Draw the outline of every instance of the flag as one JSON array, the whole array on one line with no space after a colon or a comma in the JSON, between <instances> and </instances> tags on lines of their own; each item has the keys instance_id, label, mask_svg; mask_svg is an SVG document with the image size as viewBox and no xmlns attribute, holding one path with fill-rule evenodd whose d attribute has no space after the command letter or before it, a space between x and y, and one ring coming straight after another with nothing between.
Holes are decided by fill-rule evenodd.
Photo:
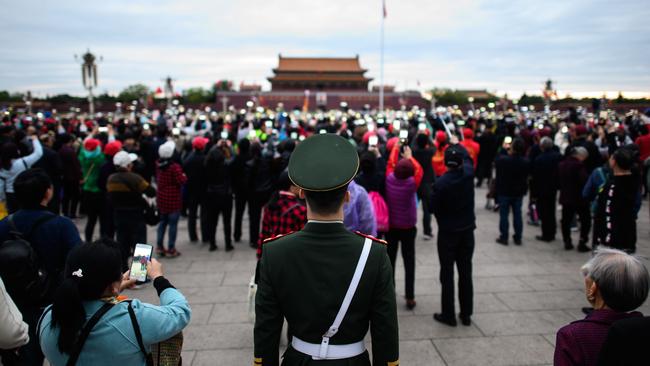
<instances>
[{"instance_id":1,"label":"flag","mask_svg":"<svg viewBox=\"0 0 650 366\"><path fill-rule=\"evenodd\" d=\"M387 16L386 0L382 0L382 6L383 14L383 18L386 18Z\"/></svg>"}]
</instances>

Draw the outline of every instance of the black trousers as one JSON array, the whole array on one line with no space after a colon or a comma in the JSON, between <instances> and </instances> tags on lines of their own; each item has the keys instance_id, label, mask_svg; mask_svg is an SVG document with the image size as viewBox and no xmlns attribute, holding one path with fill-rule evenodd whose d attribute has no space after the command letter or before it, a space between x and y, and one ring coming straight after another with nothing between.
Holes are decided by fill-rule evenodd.
<instances>
[{"instance_id":1,"label":"black trousers","mask_svg":"<svg viewBox=\"0 0 650 366\"><path fill-rule=\"evenodd\" d=\"M431 236L432 235L431 214L429 206L432 192L431 183L425 183L423 182L418 190L418 197L421 201L421 204L423 212L423 218L422 216L423 224L423 234Z\"/></svg>"},{"instance_id":2,"label":"black trousers","mask_svg":"<svg viewBox=\"0 0 650 366\"><path fill-rule=\"evenodd\" d=\"M108 238L113 240L115 236L114 207L113 209L112 202L108 199L104 198L102 213L100 217L100 233L102 238Z\"/></svg>"},{"instance_id":3,"label":"black trousers","mask_svg":"<svg viewBox=\"0 0 650 366\"><path fill-rule=\"evenodd\" d=\"M571 224L575 215L577 214L580 222L580 241L587 243L589 237L589 233L591 226L591 214L589 204L576 205L578 206L568 205L562 205L562 214L561 223L563 240L565 244L572 244L571 235Z\"/></svg>"},{"instance_id":4,"label":"black trousers","mask_svg":"<svg viewBox=\"0 0 650 366\"><path fill-rule=\"evenodd\" d=\"M415 227L408 229L399 229L391 228L386 235L386 239L388 243L387 251L393 268L393 278L394 276L396 258L399 244L401 243L401 250L405 271L405 297L408 299L414 299L415 264L415 241L417 230Z\"/></svg>"},{"instance_id":5,"label":"black trousers","mask_svg":"<svg viewBox=\"0 0 650 366\"><path fill-rule=\"evenodd\" d=\"M80 191L79 182L64 181L63 184L62 207L62 215L69 217L76 217L77 213L77 208L79 201L80 195Z\"/></svg>"},{"instance_id":6,"label":"black trousers","mask_svg":"<svg viewBox=\"0 0 650 366\"><path fill-rule=\"evenodd\" d=\"M232 194L206 193L202 206L202 211L205 206L206 214L206 219L205 217L207 238L211 246L212 245L216 245L216 231L220 214L223 215L223 229L225 240L225 246L232 246L231 224L232 208Z\"/></svg>"},{"instance_id":7,"label":"black trousers","mask_svg":"<svg viewBox=\"0 0 650 366\"><path fill-rule=\"evenodd\" d=\"M247 203L249 199L247 193L235 193L235 213L234 232L234 236L235 242L239 242L241 240L242 232L242 224L244 212ZM249 215L250 217L250 210Z\"/></svg>"},{"instance_id":8,"label":"black trousers","mask_svg":"<svg viewBox=\"0 0 650 366\"><path fill-rule=\"evenodd\" d=\"M459 276L458 286L460 307L460 314L463 316L471 316L473 312L473 292L472 269L472 258L475 245L473 228L458 232L452 232L438 231L438 253L440 265L440 280L442 289L441 300L441 311L444 318L455 319L454 290L454 264L456 264Z\"/></svg>"},{"instance_id":9,"label":"black trousers","mask_svg":"<svg viewBox=\"0 0 650 366\"><path fill-rule=\"evenodd\" d=\"M249 221L250 241L249 239L250 244L257 246L258 241L260 232L260 226L261 220L262 210L264 206L268 201L270 197L270 192L253 192L249 198L249 211L250 223Z\"/></svg>"},{"instance_id":10,"label":"black trousers","mask_svg":"<svg viewBox=\"0 0 650 366\"><path fill-rule=\"evenodd\" d=\"M137 243L147 243L147 232L146 223L144 217L144 209L116 209L114 212L114 218L117 241L121 245L122 259L122 272L128 270L128 259Z\"/></svg>"},{"instance_id":11,"label":"black trousers","mask_svg":"<svg viewBox=\"0 0 650 366\"><path fill-rule=\"evenodd\" d=\"M87 243L91 243L96 223L103 213L105 199L103 192L97 192L83 191L83 206L87 216L87 220L85 230L85 239ZM100 232L101 234L103 224L100 219Z\"/></svg>"},{"instance_id":12,"label":"black trousers","mask_svg":"<svg viewBox=\"0 0 650 366\"><path fill-rule=\"evenodd\" d=\"M189 194L187 199L188 219L188 232L190 241L198 241L197 228L197 217L199 220L200 226L201 238L203 242L208 242L208 236L206 232L206 212L207 210L205 206L201 204L201 196L193 194ZM199 212L199 206L200 208L200 215Z\"/></svg>"},{"instance_id":13,"label":"black trousers","mask_svg":"<svg viewBox=\"0 0 650 366\"><path fill-rule=\"evenodd\" d=\"M537 207L541 224L542 237L545 239L551 240L555 238L557 232L556 211L556 192L552 192L552 194L539 195L537 199Z\"/></svg>"},{"instance_id":14,"label":"black trousers","mask_svg":"<svg viewBox=\"0 0 650 366\"><path fill-rule=\"evenodd\" d=\"M1 364L5 366L43 366L44 356L38 343L38 339L36 336L36 329L38 321L44 309L39 307L28 306L19 308L24 320L28 325L29 342L24 346L19 349L17 354L11 350L4 350L0 351L2 362Z\"/></svg>"}]
</instances>

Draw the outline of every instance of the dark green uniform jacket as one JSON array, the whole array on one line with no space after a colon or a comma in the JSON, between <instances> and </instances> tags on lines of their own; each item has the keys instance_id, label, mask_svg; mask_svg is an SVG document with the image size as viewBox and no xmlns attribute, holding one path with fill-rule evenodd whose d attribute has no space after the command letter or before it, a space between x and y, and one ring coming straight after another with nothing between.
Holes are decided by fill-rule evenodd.
<instances>
[{"instance_id":1,"label":"dark green uniform jacket","mask_svg":"<svg viewBox=\"0 0 650 366\"><path fill-rule=\"evenodd\" d=\"M284 317L287 321L291 334L306 342L320 344L323 335L332 324L341 305L352 278L366 238L346 230L342 223L308 222L303 230L264 244L263 254L261 259L256 304L254 366L279 365L279 345ZM398 327L395 295L391 265L384 245L378 241L374 241L361 279L347 313L343 320L338 332L330 341L331 345L349 344L363 340L370 326L372 345L373 365L389 366L398 365ZM345 366L370 365L368 352L350 359L317 361L289 347L284 356L283 365L312 365Z\"/></svg>"}]
</instances>

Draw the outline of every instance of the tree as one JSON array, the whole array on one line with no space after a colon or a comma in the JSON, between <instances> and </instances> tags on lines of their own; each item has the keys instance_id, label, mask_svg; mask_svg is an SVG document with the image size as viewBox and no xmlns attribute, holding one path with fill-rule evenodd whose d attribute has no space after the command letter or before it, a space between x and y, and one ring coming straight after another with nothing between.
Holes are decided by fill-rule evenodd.
<instances>
[{"instance_id":1,"label":"tree","mask_svg":"<svg viewBox=\"0 0 650 366\"><path fill-rule=\"evenodd\" d=\"M183 91L183 98L185 102L190 103L196 104L210 102L214 100L211 96L211 92L201 87L194 88L189 88Z\"/></svg>"},{"instance_id":2,"label":"tree","mask_svg":"<svg viewBox=\"0 0 650 366\"><path fill-rule=\"evenodd\" d=\"M435 98L436 104L444 106L455 105L463 105L468 103L468 98L466 94L460 91L446 88L434 88L431 92Z\"/></svg>"},{"instance_id":3,"label":"tree","mask_svg":"<svg viewBox=\"0 0 650 366\"><path fill-rule=\"evenodd\" d=\"M524 106L532 105L537 104L543 104L545 99L541 96L533 95L535 96L530 96L525 93L524 93L519 100L519 105Z\"/></svg>"},{"instance_id":4,"label":"tree","mask_svg":"<svg viewBox=\"0 0 650 366\"><path fill-rule=\"evenodd\" d=\"M129 86L122 90L118 96L118 99L123 102L130 102L134 100L140 100L145 99L150 92L149 88L145 85L141 84L135 84Z\"/></svg>"},{"instance_id":5,"label":"tree","mask_svg":"<svg viewBox=\"0 0 650 366\"><path fill-rule=\"evenodd\" d=\"M233 85L232 81L227 80L223 79L225 80L220 80L213 86L213 90L216 91L232 91L233 89Z\"/></svg>"}]
</instances>

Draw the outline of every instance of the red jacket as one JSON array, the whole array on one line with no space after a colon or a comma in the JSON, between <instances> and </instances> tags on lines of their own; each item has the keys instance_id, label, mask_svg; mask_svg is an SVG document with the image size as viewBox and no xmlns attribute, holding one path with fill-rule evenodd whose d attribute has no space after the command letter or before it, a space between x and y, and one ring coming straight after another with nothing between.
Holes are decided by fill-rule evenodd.
<instances>
[{"instance_id":1,"label":"red jacket","mask_svg":"<svg viewBox=\"0 0 650 366\"><path fill-rule=\"evenodd\" d=\"M640 136L636 139L635 144L638 145L640 154L640 162L643 163L646 159L650 157L650 133L649 133L642 136Z\"/></svg>"},{"instance_id":2,"label":"red jacket","mask_svg":"<svg viewBox=\"0 0 650 366\"><path fill-rule=\"evenodd\" d=\"M165 168L161 169L160 167L160 163L158 163L156 169L157 195L157 205L158 209L161 214L167 214L175 212L180 212L182 208L182 195L181 191L182 187L186 182L187 178L181 167L178 163L172 163Z\"/></svg>"},{"instance_id":3,"label":"red jacket","mask_svg":"<svg viewBox=\"0 0 650 366\"><path fill-rule=\"evenodd\" d=\"M386 170L386 176L388 177L394 171L395 167L400 159L399 154L400 156L400 146L395 143L389 157ZM422 168L415 158L411 157L410 159L413 164L415 169L414 178L417 188L420 184L424 173Z\"/></svg>"}]
</instances>

